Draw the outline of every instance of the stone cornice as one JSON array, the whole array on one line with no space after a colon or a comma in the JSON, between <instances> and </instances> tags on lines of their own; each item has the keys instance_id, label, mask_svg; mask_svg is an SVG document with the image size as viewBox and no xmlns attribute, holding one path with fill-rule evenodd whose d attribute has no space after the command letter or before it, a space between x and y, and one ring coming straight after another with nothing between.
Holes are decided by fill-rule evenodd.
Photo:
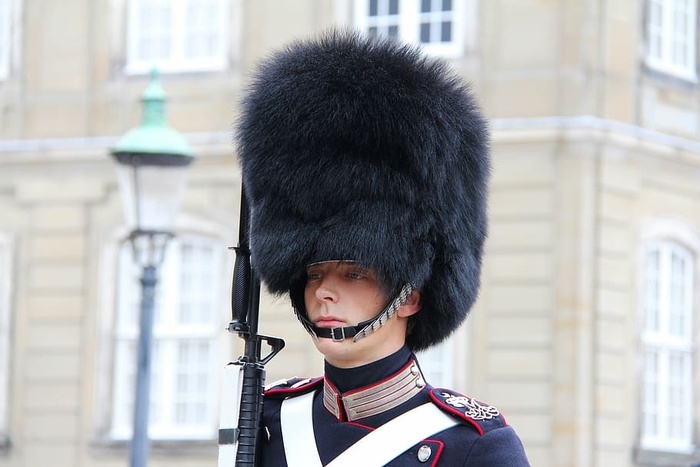
<instances>
[{"instance_id":1,"label":"stone cornice","mask_svg":"<svg viewBox=\"0 0 700 467\"><path fill-rule=\"evenodd\" d=\"M9 162L35 163L40 162L99 161L105 159L109 153L109 149L114 146L119 139L119 136L98 136L92 137L58 138L10 140L0 140L0 165ZM212 132L210 133L189 133L184 135L189 144L193 147L198 157L233 155L233 135L229 132Z\"/></svg>"},{"instance_id":2,"label":"stone cornice","mask_svg":"<svg viewBox=\"0 0 700 467\"><path fill-rule=\"evenodd\" d=\"M649 155L668 158L700 165L700 141L673 135L617 121L590 116L561 117L553 116L548 117L493 119L489 122L493 131L492 140L495 145L504 144L532 143L549 141L606 143L620 147L642 151Z\"/></svg>"},{"instance_id":3,"label":"stone cornice","mask_svg":"<svg viewBox=\"0 0 700 467\"><path fill-rule=\"evenodd\" d=\"M673 135L613 120L584 115L571 117L554 116L525 118L501 118L491 119L489 123L492 129L492 140L494 144L512 144L532 142L557 141L575 142L580 141L605 142L619 146L641 150L651 155L679 159L694 163L700 163L700 141ZM96 161L101 160L118 140L119 136L98 136L90 137L6 140L0 140L0 164L11 162L41 162ZM193 147L199 157L234 155L232 132L202 132L183 134Z\"/></svg>"}]
</instances>

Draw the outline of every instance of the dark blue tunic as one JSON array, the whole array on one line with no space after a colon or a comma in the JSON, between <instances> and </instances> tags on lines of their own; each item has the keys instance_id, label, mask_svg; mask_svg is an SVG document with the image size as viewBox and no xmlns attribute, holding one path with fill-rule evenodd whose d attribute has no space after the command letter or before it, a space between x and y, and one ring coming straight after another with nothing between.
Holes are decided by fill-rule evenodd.
<instances>
[{"instance_id":1,"label":"dark blue tunic","mask_svg":"<svg viewBox=\"0 0 700 467\"><path fill-rule=\"evenodd\" d=\"M392 466L485 466L516 467L529 466L522 444L516 433L500 415L489 420L471 419L467 416L459 413L459 408L447 405L440 397L445 391L426 386L410 399L397 406L378 414L350 422L340 420L325 407L323 401L323 378L318 378L307 383L294 379L277 385L266 392L263 419L265 436L261 443L261 467L287 467L280 423L281 405L284 399L314 391L313 412L314 434L321 462L326 465L369 432L390 420L412 409L428 402L432 402L454 416L460 423L453 427L429 437L401 454L387 465ZM338 369L326 363L325 376L341 393L371 386L390 377L398 372L415 357L406 347L398 352L377 362L351 369ZM423 450L420 461L418 453L422 446ZM430 453L429 458L425 458L426 451Z\"/></svg>"}]
</instances>

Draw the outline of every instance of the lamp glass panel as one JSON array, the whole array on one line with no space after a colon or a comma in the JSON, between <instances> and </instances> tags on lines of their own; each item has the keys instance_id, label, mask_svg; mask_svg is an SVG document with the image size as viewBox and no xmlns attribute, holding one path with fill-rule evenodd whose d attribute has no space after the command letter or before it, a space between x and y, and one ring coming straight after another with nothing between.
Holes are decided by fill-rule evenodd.
<instances>
[{"instance_id":1,"label":"lamp glass panel","mask_svg":"<svg viewBox=\"0 0 700 467\"><path fill-rule=\"evenodd\" d=\"M133 230L158 231L172 231L177 213L187 182L187 166L132 166L119 164L117 171L118 180L120 187L127 225Z\"/></svg>"}]
</instances>

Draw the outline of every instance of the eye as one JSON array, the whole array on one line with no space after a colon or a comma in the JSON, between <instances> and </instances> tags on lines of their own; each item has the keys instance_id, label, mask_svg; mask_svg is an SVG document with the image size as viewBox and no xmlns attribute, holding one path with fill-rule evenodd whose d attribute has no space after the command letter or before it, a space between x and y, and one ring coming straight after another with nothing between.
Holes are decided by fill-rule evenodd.
<instances>
[{"instance_id":1,"label":"eye","mask_svg":"<svg viewBox=\"0 0 700 467\"><path fill-rule=\"evenodd\" d=\"M347 278L354 280L358 280L371 279L372 277L372 271L366 267L358 266L354 266L349 268L348 268L345 274Z\"/></svg>"},{"instance_id":2,"label":"eye","mask_svg":"<svg viewBox=\"0 0 700 467\"><path fill-rule=\"evenodd\" d=\"M350 271L347 273L347 277L354 280L360 280L366 277L367 276L363 273L358 271Z\"/></svg>"},{"instance_id":3,"label":"eye","mask_svg":"<svg viewBox=\"0 0 700 467\"><path fill-rule=\"evenodd\" d=\"M307 282L319 280L322 278L322 273L314 271L307 271Z\"/></svg>"}]
</instances>

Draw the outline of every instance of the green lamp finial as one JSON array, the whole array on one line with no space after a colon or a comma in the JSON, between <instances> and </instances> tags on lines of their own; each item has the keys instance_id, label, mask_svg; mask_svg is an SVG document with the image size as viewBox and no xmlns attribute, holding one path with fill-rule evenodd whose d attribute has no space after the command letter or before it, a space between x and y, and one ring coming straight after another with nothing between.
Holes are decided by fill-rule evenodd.
<instances>
[{"instance_id":1,"label":"green lamp finial","mask_svg":"<svg viewBox=\"0 0 700 467\"><path fill-rule=\"evenodd\" d=\"M128 158L137 154L151 154L155 156L167 156L169 160L174 158L174 165L187 164L194 158L194 154L183 136L175 130L168 126L165 110L165 104L167 95L160 82L158 68L152 68L150 75L150 82L142 95L141 100L143 107L142 121L140 126L129 131L118 141L112 152L116 157ZM159 162L163 157L158 157Z\"/></svg>"},{"instance_id":2,"label":"green lamp finial","mask_svg":"<svg viewBox=\"0 0 700 467\"><path fill-rule=\"evenodd\" d=\"M143 109L143 114L142 125L153 125L158 126L167 125L167 119L165 113L165 104L167 95L162 86L159 79L160 74L158 69L154 67L150 72L151 80L147 88L142 95Z\"/></svg>"}]
</instances>

